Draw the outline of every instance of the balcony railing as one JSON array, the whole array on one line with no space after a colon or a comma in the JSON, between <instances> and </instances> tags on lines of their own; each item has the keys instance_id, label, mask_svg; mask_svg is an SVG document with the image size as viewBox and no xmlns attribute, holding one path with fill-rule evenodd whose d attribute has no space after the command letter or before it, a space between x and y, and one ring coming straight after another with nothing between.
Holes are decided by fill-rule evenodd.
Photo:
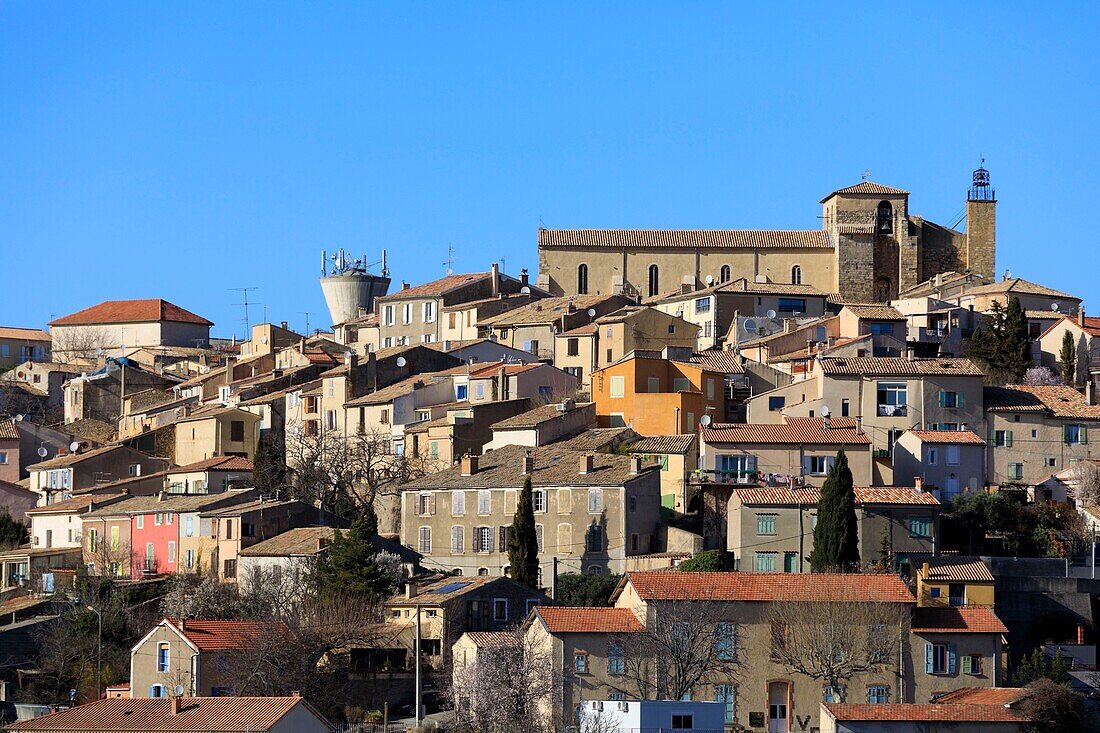
<instances>
[{"instance_id":1,"label":"balcony railing","mask_svg":"<svg viewBox=\"0 0 1100 733\"><path fill-rule=\"evenodd\" d=\"M747 485L755 484L759 482L759 476L757 472L716 470L701 470L693 471L693 479L698 483L736 484Z\"/></svg>"},{"instance_id":2,"label":"balcony railing","mask_svg":"<svg viewBox=\"0 0 1100 733\"><path fill-rule=\"evenodd\" d=\"M877 407L877 415L880 417L903 417L907 416L907 405L897 405L879 404Z\"/></svg>"},{"instance_id":3,"label":"balcony railing","mask_svg":"<svg viewBox=\"0 0 1100 733\"><path fill-rule=\"evenodd\" d=\"M946 327L940 328L919 327L914 332L910 330L910 339L920 342L933 343L941 343L949 336L949 331Z\"/></svg>"}]
</instances>

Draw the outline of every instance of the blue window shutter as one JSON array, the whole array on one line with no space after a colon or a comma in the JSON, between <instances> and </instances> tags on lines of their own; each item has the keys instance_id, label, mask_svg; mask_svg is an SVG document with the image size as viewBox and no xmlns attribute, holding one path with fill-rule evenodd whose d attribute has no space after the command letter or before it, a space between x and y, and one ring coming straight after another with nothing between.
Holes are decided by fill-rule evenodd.
<instances>
[{"instance_id":1,"label":"blue window shutter","mask_svg":"<svg viewBox=\"0 0 1100 733\"><path fill-rule=\"evenodd\" d=\"M948 644L948 672L952 675L956 673L956 648L954 644Z\"/></svg>"},{"instance_id":2,"label":"blue window shutter","mask_svg":"<svg viewBox=\"0 0 1100 733\"><path fill-rule=\"evenodd\" d=\"M939 393L939 404L941 408L946 406L946 391L942 390Z\"/></svg>"},{"instance_id":3,"label":"blue window shutter","mask_svg":"<svg viewBox=\"0 0 1100 733\"><path fill-rule=\"evenodd\" d=\"M156 697L156 687L155 685L151 685L149 689L149 697L152 698Z\"/></svg>"},{"instance_id":4,"label":"blue window shutter","mask_svg":"<svg viewBox=\"0 0 1100 733\"><path fill-rule=\"evenodd\" d=\"M932 674L934 671L934 654L933 645L930 643L926 643L926 673Z\"/></svg>"},{"instance_id":5,"label":"blue window shutter","mask_svg":"<svg viewBox=\"0 0 1100 733\"><path fill-rule=\"evenodd\" d=\"M956 400L957 406L959 409L963 409L965 404L964 397L963 393L961 391L957 393Z\"/></svg>"},{"instance_id":6,"label":"blue window shutter","mask_svg":"<svg viewBox=\"0 0 1100 733\"><path fill-rule=\"evenodd\" d=\"M1087 428L1085 425L1081 425L1079 429L1079 442L1082 444L1087 444Z\"/></svg>"}]
</instances>

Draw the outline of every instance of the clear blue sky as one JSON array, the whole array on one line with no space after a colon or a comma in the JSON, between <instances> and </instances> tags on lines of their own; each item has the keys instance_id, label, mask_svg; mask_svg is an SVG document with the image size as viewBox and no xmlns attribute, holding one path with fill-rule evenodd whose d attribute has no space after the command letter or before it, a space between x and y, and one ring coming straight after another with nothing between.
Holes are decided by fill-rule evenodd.
<instances>
[{"instance_id":1,"label":"clear blue sky","mask_svg":"<svg viewBox=\"0 0 1100 733\"><path fill-rule=\"evenodd\" d=\"M13 2L0 5L0 151L0 324L33 326L108 298L163 297L213 319L217 336L243 333L237 287L253 286L271 321L328 323L317 280L320 249L389 250L394 279L416 282L442 275L448 242L456 249L455 271L483 270L503 256L509 273L536 268L536 227L818 228L821 196L871 170L875 181L911 190L911 211L949 225L961 211L971 171L984 153L999 196L998 267L1090 299L1096 286L1098 171L1098 4L858 3L802 11L800 3L519 3L475 4L85 3Z\"/></svg>"}]
</instances>

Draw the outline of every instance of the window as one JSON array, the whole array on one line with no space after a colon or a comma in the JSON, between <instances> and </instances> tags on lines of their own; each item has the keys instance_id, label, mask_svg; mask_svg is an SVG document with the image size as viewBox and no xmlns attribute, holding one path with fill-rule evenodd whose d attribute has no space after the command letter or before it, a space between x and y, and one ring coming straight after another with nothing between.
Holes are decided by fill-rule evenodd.
<instances>
[{"instance_id":1,"label":"window","mask_svg":"<svg viewBox=\"0 0 1100 733\"><path fill-rule=\"evenodd\" d=\"M491 504L492 494L491 490L478 490L478 515L487 515L491 513Z\"/></svg>"},{"instance_id":2,"label":"window","mask_svg":"<svg viewBox=\"0 0 1100 733\"><path fill-rule=\"evenodd\" d=\"M335 410L325 410L325 419L324 424L326 430L335 430L337 427L337 414ZM241 436L239 440L243 441L243 423L241 423L242 427ZM234 440L238 440L235 437Z\"/></svg>"},{"instance_id":3,"label":"window","mask_svg":"<svg viewBox=\"0 0 1100 733\"><path fill-rule=\"evenodd\" d=\"M949 408L954 409L962 407L962 396L956 391L940 391L939 396L940 406L944 408Z\"/></svg>"},{"instance_id":4,"label":"window","mask_svg":"<svg viewBox=\"0 0 1100 733\"><path fill-rule=\"evenodd\" d=\"M475 544L473 548L474 552L482 552L489 553L493 551L493 534L492 527L482 526L475 529Z\"/></svg>"},{"instance_id":5,"label":"window","mask_svg":"<svg viewBox=\"0 0 1100 733\"><path fill-rule=\"evenodd\" d=\"M980 675L982 674L982 657L979 655L966 655L962 657L963 674Z\"/></svg>"},{"instance_id":6,"label":"window","mask_svg":"<svg viewBox=\"0 0 1100 733\"><path fill-rule=\"evenodd\" d=\"M727 684L715 685L715 701L724 704L724 719L726 723L732 723L736 721L735 712L735 691L733 685Z\"/></svg>"},{"instance_id":7,"label":"window","mask_svg":"<svg viewBox=\"0 0 1100 733\"><path fill-rule=\"evenodd\" d=\"M185 561L187 569L192 569L194 566L194 557L195 557L193 549L188 549L185 553Z\"/></svg>"},{"instance_id":8,"label":"window","mask_svg":"<svg viewBox=\"0 0 1100 733\"><path fill-rule=\"evenodd\" d=\"M883 201L878 204L877 210L876 227L876 234L884 235L893 233L893 212L892 205L887 201Z\"/></svg>"},{"instance_id":9,"label":"window","mask_svg":"<svg viewBox=\"0 0 1100 733\"><path fill-rule=\"evenodd\" d=\"M844 685L833 686L831 685L824 685L822 689L822 698L824 703L839 703L843 702L845 689Z\"/></svg>"},{"instance_id":10,"label":"window","mask_svg":"<svg viewBox=\"0 0 1100 733\"><path fill-rule=\"evenodd\" d=\"M230 440L233 442L244 442L245 438L245 426L243 421L237 420L230 421Z\"/></svg>"},{"instance_id":11,"label":"window","mask_svg":"<svg viewBox=\"0 0 1100 733\"><path fill-rule=\"evenodd\" d=\"M731 278L731 269L729 265L723 265L720 269L719 282L728 282Z\"/></svg>"},{"instance_id":12,"label":"window","mask_svg":"<svg viewBox=\"0 0 1100 733\"><path fill-rule=\"evenodd\" d=\"M1077 424L1068 424L1064 426L1064 443L1072 445L1087 444L1087 431L1084 426Z\"/></svg>"},{"instance_id":13,"label":"window","mask_svg":"<svg viewBox=\"0 0 1100 733\"><path fill-rule=\"evenodd\" d=\"M674 730L694 730L693 714L673 714L671 717L671 728Z\"/></svg>"},{"instance_id":14,"label":"window","mask_svg":"<svg viewBox=\"0 0 1100 733\"><path fill-rule=\"evenodd\" d=\"M169 541L167 548L167 559L168 563L176 563L176 541Z\"/></svg>"},{"instance_id":15,"label":"window","mask_svg":"<svg viewBox=\"0 0 1100 733\"><path fill-rule=\"evenodd\" d=\"M704 298L699 298L694 301L694 307L696 315L710 312L711 308L711 297L702 297Z\"/></svg>"},{"instance_id":16,"label":"window","mask_svg":"<svg viewBox=\"0 0 1100 733\"><path fill-rule=\"evenodd\" d=\"M914 537L931 537L932 521L930 517L909 517L907 521L909 533Z\"/></svg>"},{"instance_id":17,"label":"window","mask_svg":"<svg viewBox=\"0 0 1100 733\"><path fill-rule=\"evenodd\" d=\"M577 273L577 293L581 295L588 294L588 265L583 263L578 266Z\"/></svg>"},{"instance_id":18,"label":"window","mask_svg":"<svg viewBox=\"0 0 1100 733\"><path fill-rule=\"evenodd\" d=\"M625 674L625 661L623 645L621 643L611 642L608 645L608 673L614 675Z\"/></svg>"},{"instance_id":19,"label":"window","mask_svg":"<svg viewBox=\"0 0 1100 733\"><path fill-rule=\"evenodd\" d=\"M461 525L452 527L451 542L451 549L452 553L459 554L463 552L464 548L464 529Z\"/></svg>"},{"instance_id":20,"label":"window","mask_svg":"<svg viewBox=\"0 0 1100 733\"><path fill-rule=\"evenodd\" d=\"M773 514L762 514L757 516L757 535L776 535L776 523L777 515Z\"/></svg>"},{"instance_id":21,"label":"window","mask_svg":"<svg viewBox=\"0 0 1100 733\"><path fill-rule=\"evenodd\" d=\"M586 548L587 552L594 553L602 552L604 549L604 538L603 527L598 524L593 524L589 526L586 536Z\"/></svg>"},{"instance_id":22,"label":"window","mask_svg":"<svg viewBox=\"0 0 1100 733\"><path fill-rule=\"evenodd\" d=\"M806 300L798 298L781 298L778 299L778 313L785 314L806 313Z\"/></svg>"},{"instance_id":23,"label":"window","mask_svg":"<svg viewBox=\"0 0 1100 733\"><path fill-rule=\"evenodd\" d=\"M8 462L8 453L5 451L0 451L0 465L6 465Z\"/></svg>"},{"instance_id":24,"label":"window","mask_svg":"<svg viewBox=\"0 0 1100 733\"><path fill-rule=\"evenodd\" d=\"M624 397L625 391L625 376L610 376L609 395L612 398L620 398Z\"/></svg>"},{"instance_id":25,"label":"window","mask_svg":"<svg viewBox=\"0 0 1100 733\"><path fill-rule=\"evenodd\" d=\"M164 685L160 684L153 684L150 688L150 698L161 698L165 697L165 689Z\"/></svg>"},{"instance_id":26,"label":"window","mask_svg":"<svg viewBox=\"0 0 1100 733\"><path fill-rule=\"evenodd\" d=\"M465 515L465 492L461 491L453 491L451 495L451 502L452 516L461 516Z\"/></svg>"},{"instance_id":27,"label":"window","mask_svg":"<svg viewBox=\"0 0 1100 733\"><path fill-rule=\"evenodd\" d=\"M435 305L434 301L428 301L423 303L422 308L422 319L424 323L431 323L435 321Z\"/></svg>"},{"instance_id":28,"label":"window","mask_svg":"<svg viewBox=\"0 0 1100 733\"><path fill-rule=\"evenodd\" d=\"M993 433L991 443L996 447L1011 447L1013 443L1013 435L1011 430L995 430Z\"/></svg>"},{"instance_id":29,"label":"window","mask_svg":"<svg viewBox=\"0 0 1100 733\"><path fill-rule=\"evenodd\" d=\"M783 573L793 573L798 572L797 567L798 553L794 552L784 552L784 558Z\"/></svg>"},{"instance_id":30,"label":"window","mask_svg":"<svg viewBox=\"0 0 1100 733\"><path fill-rule=\"evenodd\" d=\"M928 465L933 466L937 465L938 457L938 449L933 447L928 447L927 452L926 461Z\"/></svg>"},{"instance_id":31,"label":"window","mask_svg":"<svg viewBox=\"0 0 1100 733\"><path fill-rule=\"evenodd\" d=\"M727 455L724 454L716 456L716 468L718 473L725 476L744 477L756 470L756 461L755 456L747 455Z\"/></svg>"},{"instance_id":32,"label":"window","mask_svg":"<svg viewBox=\"0 0 1100 733\"><path fill-rule=\"evenodd\" d=\"M778 553L774 552L755 552L754 570L757 572L776 572L776 557Z\"/></svg>"},{"instance_id":33,"label":"window","mask_svg":"<svg viewBox=\"0 0 1100 733\"><path fill-rule=\"evenodd\" d=\"M88 529L88 542L89 552L93 553L97 552L98 546L98 531L95 529Z\"/></svg>"},{"instance_id":34,"label":"window","mask_svg":"<svg viewBox=\"0 0 1100 733\"><path fill-rule=\"evenodd\" d=\"M547 496L545 490L536 490L532 492L532 497L533 511L537 513L543 513L547 511Z\"/></svg>"},{"instance_id":35,"label":"window","mask_svg":"<svg viewBox=\"0 0 1100 733\"><path fill-rule=\"evenodd\" d=\"M878 410L878 416L905 416L907 412L907 383L879 382L877 386Z\"/></svg>"},{"instance_id":36,"label":"window","mask_svg":"<svg viewBox=\"0 0 1100 733\"><path fill-rule=\"evenodd\" d=\"M162 673L169 671L170 651L170 644L166 642L162 642L158 644L157 651L157 672Z\"/></svg>"},{"instance_id":37,"label":"window","mask_svg":"<svg viewBox=\"0 0 1100 733\"><path fill-rule=\"evenodd\" d=\"M419 528L419 552L423 554L429 554L431 550L431 528L427 526L423 526Z\"/></svg>"},{"instance_id":38,"label":"window","mask_svg":"<svg viewBox=\"0 0 1100 733\"><path fill-rule=\"evenodd\" d=\"M158 512L154 514L154 526L161 526L163 522L163 514Z\"/></svg>"},{"instance_id":39,"label":"window","mask_svg":"<svg viewBox=\"0 0 1100 733\"><path fill-rule=\"evenodd\" d=\"M1008 463L1008 476L1010 480L1023 480L1023 463Z\"/></svg>"},{"instance_id":40,"label":"window","mask_svg":"<svg viewBox=\"0 0 1100 733\"><path fill-rule=\"evenodd\" d=\"M589 669L588 662L588 653L580 652L574 655L574 670L576 674L588 674Z\"/></svg>"},{"instance_id":41,"label":"window","mask_svg":"<svg viewBox=\"0 0 1100 733\"><path fill-rule=\"evenodd\" d=\"M537 524L535 530L536 528L536 540L538 551L541 552L544 550L544 526L540 524Z\"/></svg>"},{"instance_id":42,"label":"window","mask_svg":"<svg viewBox=\"0 0 1100 733\"><path fill-rule=\"evenodd\" d=\"M835 461L835 456L804 456L804 468L806 474L813 475L823 475L827 474Z\"/></svg>"},{"instance_id":43,"label":"window","mask_svg":"<svg viewBox=\"0 0 1100 733\"><path fill-rule=\"evenodd\" d=\"M889 695L889 688L885 685L872 685L867 688L867 704L887 704Z\"/></svg>"},{"instance_id":44,"label":"window","mask_svg":"<svg viewBox=\"0 0 1100 733\"><path fill-rule=\"evenodd\" d=\"M892 335L894 332L894 327L892 323L886 322L872 322L868 324L870 333L876 335Z\"/></svg>"},{"instance_id":45,"label":"window","mask_svg":"<svg viewBox=\"0 0 1100 733\"><path fill-rule=\"evenodd\" d=\"M508 603L507 599L494 599L493 604L493 616L494 620L501 621L508 619Z\"/></svg>"},{"instance_id":46,"label":"window","mask_svg":"<svg viewBox=\"0 0 1100 733\"><path fill-rule=\"evenodd\" d=\"M135 521L137 529L144 529L144 515L136 515Z\"/></svg>"},{"instance_id":47,"label":"window","mask_svg":"<svg viewBox=\"0 0 1100 733\"><path fill-rule=\"evenodd\" d=\"M781 396L772 396L768 398L768 407L769 411L781 411L785 405L785 397Z\"/></svg>"},{"instance_id":48,"label":"window","mask_svg":"<svg viewBox=\"0 0 1100 733\"><path fill-rule=\"evenodd\" d=\"M659 294L659 270L657 264L651 264L648 269L648 295L652 297Z\"/></svg>"},{"instance_id":49,"label":"window","mask_svg":"<svg viewBox=\"0 0 1100 733\"><path fill-rule=\"evenodd\" d=\"M791 270L791 283L797 285L802 284L802 273L800 265L794 265Z\"/></svg>"},{"instance_id":50,"label":"window","mask_svg":"<svg viewBox=\"0 0 1100 733\"><path fill-rule=\"evenodd\" d=\"M933 674L956 674L956 660L955 645L947 643L926 643L925 658L926 673Z\"/></svg>"},{"instance_id":51,"label":"window","mask_svg":"<svg viewBox=\"0 0 1100 733\"><path fill-rule=\"evenodd\" d=\"M590 488L588 492L588 511L591 513L599 513L603 511L603 490L600 488Z\"/></svg>"},{"instance_id":52,"label":"window","mask_svg":"<svg viewBox=\"0 0 1100 733\"><path fill-rule=\"evenodd\" d=\"M224 578L229 579L236 578L237 572L237 563L236 559L224 559L223 572Z\"/></svg>"},{"instance_id":53,"label":"window","mask_svg":"<svg viewBox=\"0 0 1100 733\"><path fill-rule=\"evenodd\" d=\"M394 325L394 307L391 305L385 305L383 308L383 325Z\"/></svg>"},{"instance_id":54,"label":"window","mask_svg":"<svg viewBox=\"0 0 1100 733\"><path fill-rule=\"evenodd\" d=\"M720 661L733 661L735 648L735 633L734 624L729 622L721 622L716 625L715 634L715 650L716 658Z\"/></svg>"},{"instance_id":55,"label":"window","mask_svg":"<svg viewBox=\"0 0 1100 733\"><path fill-rule=\"evenodd\" d=\"M407 325L412 322L412 303L404 303L402 309L402 320L403 324Z\"/></svg>"}]
</instances>

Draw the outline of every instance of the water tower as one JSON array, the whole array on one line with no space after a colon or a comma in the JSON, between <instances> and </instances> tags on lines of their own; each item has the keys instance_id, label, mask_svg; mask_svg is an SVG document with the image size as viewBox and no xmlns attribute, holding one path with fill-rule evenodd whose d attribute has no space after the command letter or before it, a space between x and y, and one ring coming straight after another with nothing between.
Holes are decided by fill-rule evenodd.
<instances>
[{"instance_id":1,"label":"water tower","mask_svg":"<svg viewBox=\"0 0 1100 733\"><path fill-rule=\"evenodd\" d=\"M385 250L382 252L381 267L381 275L369 274L366 257L354 260L341 248L333 255L329 256L322 251L322 274L320 282L333 325L343 323L358 317L361 312L368 313L373 310L374 299L386 295L390 282Z\"/></svg>"}]
</instances>

